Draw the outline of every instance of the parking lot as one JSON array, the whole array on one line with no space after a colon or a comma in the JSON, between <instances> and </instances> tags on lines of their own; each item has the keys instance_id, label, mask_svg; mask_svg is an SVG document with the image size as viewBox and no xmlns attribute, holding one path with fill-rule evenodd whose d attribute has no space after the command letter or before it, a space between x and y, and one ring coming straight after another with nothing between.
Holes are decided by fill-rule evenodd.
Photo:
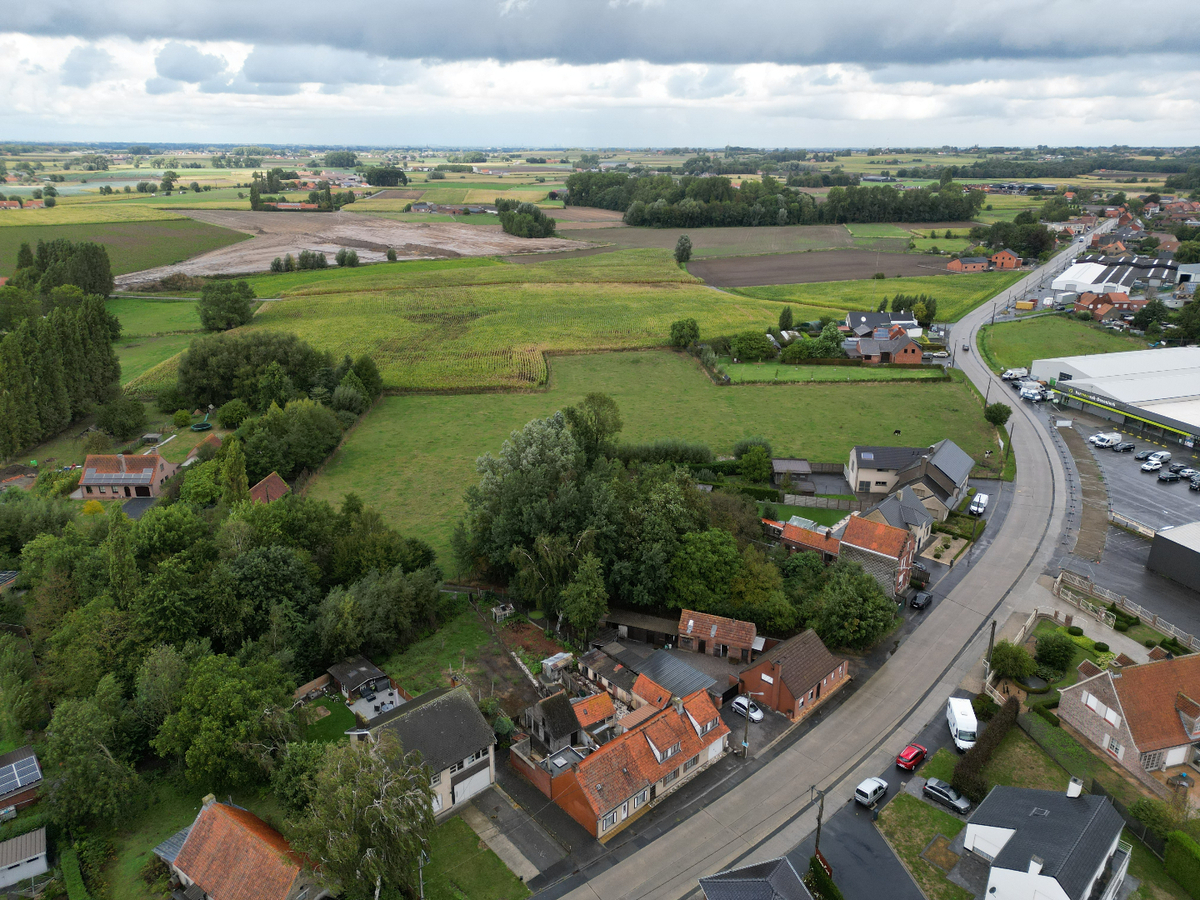
<instances>
[{"instance_id":1,"label":"parking lot","mask_svg":"<svg viewBox=\"0 0 1200 900\"><path fill-rule=\"evenodd\" d=\"M1186 480L1170 483L1158 482L1157 473L1141 472L1141 462L1133 459L1138 451L1167 449L1172 453L1171 463L1181 462L1200 470L1200 458L1183 446L1159 444L1122 432L1122 439L1136 444L1136 451L1117 453L1109 449L1092 448L1092 453L1100 465L1108 492L1110 506L1115 511L1156 529L1200 520L1200 491L1190 491ZM1117 432L1117 428L1096 428L1081 422L1075 422L1075 428L1085 439L1101 430Z\"/></svg>"}]
</instances>

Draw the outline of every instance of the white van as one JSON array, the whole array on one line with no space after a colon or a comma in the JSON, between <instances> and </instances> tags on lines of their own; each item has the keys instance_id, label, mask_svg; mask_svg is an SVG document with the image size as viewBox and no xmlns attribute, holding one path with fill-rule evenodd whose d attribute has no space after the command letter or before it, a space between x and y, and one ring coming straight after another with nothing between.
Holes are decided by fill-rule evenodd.
<instances>
[{"instance_id":1,"label":"white van","mask_svg":"<svg viewBox=\"0 0 1200 900\"><path fill-rule=\"evenodd\" d=\"M1027 368L1021 367L1023 368L1011 368L1006 370L1002 375L1002 380L1008 381L1024 379L1029 373Z\"/></svg>"},{"instance_id":2,"label":"white van","mask_svg":"<svg viewBox=\"0 0 1200 900\"><path fill-rule=\"evenodd\" d=\"M974 497L972 502L969 507L968 511L971 515L980 516L984 514L987 508L989 500L988 494L984 493L977 493Z\"/></svg>"},{"instance_id":3,"label":"white van","mask_svg":"<svg viewBox=\"0 0 1200 900\"><path fill-rule=\"evenodd\" d=\"M1170 451L1158 451L1150 455L1149 460L1153 460L1165 463L1170 461L1172 457Z\"/></svg>"},{"instance_id":4,"label":"white van","mask_svg":"<svg viewBox=\"0 0 1200 900\"><path fill-rule=\"evenodd\" d=\"M1122 437L1119 433L1115 433L1103 434L1097 437L1093 442L1094 446L1101 448L1109 448L1122 441Z\"/></svg>"},{"instance_id":5,"label":"white van","mask_svg":"<svg viewBox=\"0 0 1200 900\"><path fill-rule=\"evenodd\" d=\"M977 738L978 724L970 701L965 698L948 698L946 715L950 732L956 747L960 752L964 752L973 746Z\"/></svg>"}]
</instances>

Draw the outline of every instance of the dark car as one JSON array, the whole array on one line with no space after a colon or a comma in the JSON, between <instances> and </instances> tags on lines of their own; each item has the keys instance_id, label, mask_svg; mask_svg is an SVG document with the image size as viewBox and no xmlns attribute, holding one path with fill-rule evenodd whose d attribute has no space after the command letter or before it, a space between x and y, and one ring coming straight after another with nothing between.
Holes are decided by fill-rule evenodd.
<instances>
[{"instance_id":1,"label":"dark car","mask_svg":"<svg viewBox=\"0 0 1200 900\"><path fill-rule=\"evenodd\" d=\"M1157 479L1161 482L1171 483L1183 480L1181 475L1175 472L1171 472L1169 470L1161 471L1160 472Z\"/></svg>"},{"instance_id":2,"label":"dark car","mask_svg":"<svg viewBox=\"0 0 1200 900\"><path fill-rule=\"evenodd\" d=\"M929 778L923 788L923 794L933 800L961 814L966 814L972 804L948 783L940 779Z\"/></svg>"},{"instance_id":3,"label":"dark car","mask_svg":"<svg viewBox=\"0 0 1200 900\"><path fill-rule=\"evenodd\" d=\"M1184 469L1188 468L1188 464L1181 462L1171 464L1168 468L1168 471L1172 473L1181 473Z\"/></svg>"},{"instance_id":4,"label":"dark car","mask_svg":"<svg viewBox=\"0 0 1200 900\"><path fill-rule=\"evenodd\" d=\"M1147 460L1151 456L1154 451L1148 449L1140 451L1135 454L1134 459L1138 461L1143 461Z\"/></svg>"},{"instance_id":5,"label":"dark car","mask_svg":"<svg viewBox=\"0 0 1200 900\"><path fill-rule=\"evenodd\" d=\"M925 759L928 752L924 746L916 743L909 743L896 758L896 765L901 768L912 771Z\"/></svg>"},{"instance_id":6,"label":"dark car","mask_svg":"<svg viewBox=\"0 0 1200 900\"><path fill-rule=\"evenodd\" d=\"M1189 483L1189 490L1200 491L1200 478L1194 478Z\"/></svg>"},{"instance_id":7,"label":"dark car","mask_svg":"<svg viewBox=\"0 0 1200 900\"><path fill-rule=\"evenodd\" d=\"M912 608L920 610L928 607L932 600L932 596L929 592L923 591L918 591L913 597L910 602Z\"/></svg>"},{"instance_id":8,"label":"dark car","mask_svg":"<svg viewBox=\"0 0 1200 900\"><path fill-rule=\"evenodd\" d=\"M1124 452L1131 452L1136 449L1136 445L1131 442L1120 442L1112 447L1112 450L1119 453Z\"/></svg>"}]
</instances>

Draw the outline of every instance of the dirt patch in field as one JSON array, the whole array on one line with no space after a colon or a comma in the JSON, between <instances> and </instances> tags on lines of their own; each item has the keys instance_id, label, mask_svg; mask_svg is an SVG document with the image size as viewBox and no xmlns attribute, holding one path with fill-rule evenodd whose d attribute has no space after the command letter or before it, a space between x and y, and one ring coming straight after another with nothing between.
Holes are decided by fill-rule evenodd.
<instances>
[{"instance_id":1,"label":"dirt patch in field","mask_svg":"<svg viewBox=\"0 0 1200 900\"><path fill-rule=\"evenodd\" d=\"M372 196L372 199L418 200L426 192L423 190L415 190L390 189L383 190Z\"/></svg>"},{"instance_id":2,"label":"dirt patch in field","mask_svg":"<svg viewBox=\"0 0 1200 900\"><path fill-rule=\"evenodd\" d=\"M561 222L602 224L623 224L623 212L585 207L567 207L563 209L547 210L546 214Z\"/></svg>"},{"instance_id":3,"label":"dirt patch in field","mask_svg":"<svg viewBox=\"0 0 1200 900\"><path fill-rule=\"evenodd\" d=\"M829 250L827 251L693 260L688 267L689 272L715 286L738 287L869 279L878 271L889 277L948 274L944 262L936 257L855 250Z\"/></svg>"},{"instance_id":4,"label":"dirt patch in field","mask_svg":"<svg viewBox=\"0 0 1200 900\"><path fill-rule=\"evenodd\" d=\"M560 238L526 239L505 234L502 230L455 223L409 223L355 213L256 212L221 210L179 210L193 219L253 235L253 239L206 253L177 264L130 273L116 278L117 285L127 289L138 284L154 282L176 273L194 276L249 274L267 271L273 259L305 250L325 253L330 262L340 248L354 248L363 263L385 261L388 248L394 248L400 258L445 258L551 252L580 249L589 245Z\"/></svg>"},{"instance_id":5,"label":"dirt patch in field","mask_svg":"<svg viewBox=\"0 0 1200 900\"><path fill-rule=\"evenodd\" d=\"M562 648L552 640L546 637L542 629L528 622L522 622L516 624L506 625L499 634L505 643L514 647L519 646L526 652L537 655L539 659L545 659L562 652Z\"/></svg>"}]
</instances>

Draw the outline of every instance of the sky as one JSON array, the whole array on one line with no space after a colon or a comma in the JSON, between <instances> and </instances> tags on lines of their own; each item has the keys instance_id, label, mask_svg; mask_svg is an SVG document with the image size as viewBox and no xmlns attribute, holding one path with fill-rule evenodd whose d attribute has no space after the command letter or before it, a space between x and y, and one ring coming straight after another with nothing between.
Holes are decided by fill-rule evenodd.
<instances>
[{"instance_id":1,"label":"sky","mask_svg":"<svg viewBox=\"0 0 1200 900\"><path fill-rule=\"evenodd\" d=\"M1200 145L1200 21L1196 0L1159 0L1151 15L1139 15L1137 5L1099 0L924 0L913 4L803 0L448 0L343 6L310 0L256 4L235 0L202 0L182 6L133 0L39 0L12 5L0 26L0 90L6 98L0 140L22 140L564 147L757 146L807 148L850 146Z\"/></svg>"}]
</instances>

